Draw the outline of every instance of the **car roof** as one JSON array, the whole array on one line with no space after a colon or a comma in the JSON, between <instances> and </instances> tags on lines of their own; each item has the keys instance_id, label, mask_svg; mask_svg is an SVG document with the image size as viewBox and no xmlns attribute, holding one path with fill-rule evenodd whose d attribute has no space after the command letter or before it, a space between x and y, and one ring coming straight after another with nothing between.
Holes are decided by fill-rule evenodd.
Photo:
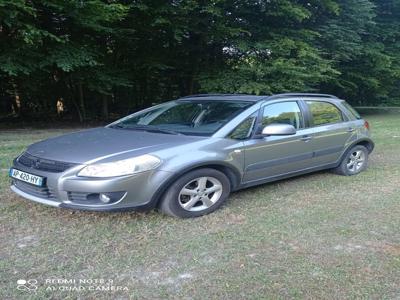
<instances>
[{"instance_id":1,"label":"car roof","mask_svg":"<svg viewBox=\"0 0 400 300\"><path fill-rule=\"evenodd\" d=\"M191 95L179 98L178 100L189 100L204 101L223 100L244 101L249 101L256 102L267 98L269 97L264 95L262 96L251 95L245 94L194 94L196 95Z\"/></svg>"},{"instance_id":2,"label":"car roof","mask_svg":"<svg viewBox=\"0 0 400 300\"><path fill-rule=\"evenodd\" d=\"M266 95L260 95L238 94L199 94L191 95L179 98L178 100L191 101L220 101L224 100L235 101L245 101L258 102L264 100L274 100L288 98L296 98L300 97L305 98L314 98L321 99L340 100L336 96L328 94L308 93L280 93L282 94Z\"/></svg>"}]
</instances>

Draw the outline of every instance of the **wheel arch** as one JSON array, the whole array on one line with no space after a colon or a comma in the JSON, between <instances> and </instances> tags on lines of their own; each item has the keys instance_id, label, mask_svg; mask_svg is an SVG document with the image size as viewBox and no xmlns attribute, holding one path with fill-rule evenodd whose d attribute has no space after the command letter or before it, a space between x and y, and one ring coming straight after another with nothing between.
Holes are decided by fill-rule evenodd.
<instances>
[{"instance_id":1,"label":"wheel arch","mask_svg":"<svg viewBox=\"0 0 400 300\"><path fill-rule=\"evenodd\" d=\"M368 138L364 138L355 141L348 146L340 157L337 163L337 165L339 165L345 157L350 149L354 147L354 146L361 145L367 148L367 149L370 154L373 150L375 146L374 142L370 139Z\"/></svg>"},{"instance_id":2,"label":"wheel arch","mask_svg":"<svg viewBox=\"0 0 400 300\"><path fill-rule=\"evenodd\" d=\"M372 140L370 139L362 139L364 140L357 141L352 145L350 146L353 147L357 145L361 145L367 148L369 153L371 153L373 150L375 146Z\"/></svg>"},{"instance_id":3,"label":"wheel arch","mask_svg":"<svg viewBox=\"0 0 400 300\"><path fill-rule=\"evenodd\" d=\"M200 169L209 168L217 170L223 173L227 176L231 184L231 191L235 190L239 187L241 180L241 174L239 170L232 166L226 163L220 162L206 162L194 165L184 168L174 173L174 175L161 185L161 187L156 191L151 200L151 205L153 208L158 206L162 197L167 190L170 185L174 182L180 177L192 171Z\"/></svg>"}]
</instances>

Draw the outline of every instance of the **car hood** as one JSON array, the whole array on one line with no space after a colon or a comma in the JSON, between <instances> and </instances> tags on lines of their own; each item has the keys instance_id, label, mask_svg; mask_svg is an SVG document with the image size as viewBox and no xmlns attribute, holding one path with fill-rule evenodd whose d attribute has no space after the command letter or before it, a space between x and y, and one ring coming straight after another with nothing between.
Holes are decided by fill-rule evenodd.
<instances>
[{"instance_id":1,"label":"car hood","mask_svg":"<svg viewBox=\"0 0 400 300\"><path fill-rule=\"evenodd\" d=\"M104 127L102 128L96 128L72 133L49 139L33 144L27 148L27 152L34 156L51 160L75 163L87 163L102 160L111 160L118 155L118 159L122 159L140 155L178 145L194 142L200 139L204 139L204 137L199 137L158 133L134 130L115 129Z\"/></svg>"}]
</instances>

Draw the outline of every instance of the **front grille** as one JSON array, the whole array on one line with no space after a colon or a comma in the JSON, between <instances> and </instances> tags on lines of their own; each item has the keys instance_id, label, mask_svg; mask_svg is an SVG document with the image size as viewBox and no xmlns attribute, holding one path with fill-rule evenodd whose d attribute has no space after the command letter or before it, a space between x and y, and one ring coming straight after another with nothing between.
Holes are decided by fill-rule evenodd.
<instances>
[{"instance_id":1,"label":"front grille","mask_svg":"<svg viewBox=\"0 0 400 300\"><path fill-rule=\"evenodd\" d=\"M26 193L40 198L49 199L54 199L56 198L53 190L50 188L46 186L42 187L32 185L19 180L13 180L13 183L17 188Z\"/></svg>"},{"instance_id":2,"label":"front grille","mask_svg":"<svg viewBox=\"0 0 400 300\"><path fill-rule=\"evenodd\" d=\"M76 165L76 164L45 159L36 157L25 152L17 159L18 163L26 167L32 168L38 170L49 172L58 173L63 172L68 169Z\"/></svg>"}]
</instances>

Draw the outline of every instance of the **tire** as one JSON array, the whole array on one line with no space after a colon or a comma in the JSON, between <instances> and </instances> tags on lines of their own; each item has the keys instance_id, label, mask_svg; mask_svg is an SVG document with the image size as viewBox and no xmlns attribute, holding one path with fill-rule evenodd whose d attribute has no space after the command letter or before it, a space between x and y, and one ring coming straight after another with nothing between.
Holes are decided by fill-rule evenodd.
<instances>
[{"instance_id":1,"label":"tire","mask_svg":"<svg viewBox=\"0 0 400 300\"><path fill-rule=\"evenodd\" d=\"M202 216L211 213L220 207L229 196L231 187L230 182L225 174L217 170L209 168L204 168L191 171L185 174L174 182L165 193L161 201L160 207L159 207L162 212L171 216L183 218L192 218Z\"/></svg>"},{"instance_id":2,"label":"tire","mask_svg":"<svg viewBox=\"0 0 400 300\"><path fill-rule=\"evenodd\" d=\"M360 145L353 146L349 151L347 151L339 166L334 169L333 168L333 172L340 175L348 176L355 175L363 171L367 168L368 164L368 157L369 153L368 149L364 146Z\"/></svg>"}]
</instances>

